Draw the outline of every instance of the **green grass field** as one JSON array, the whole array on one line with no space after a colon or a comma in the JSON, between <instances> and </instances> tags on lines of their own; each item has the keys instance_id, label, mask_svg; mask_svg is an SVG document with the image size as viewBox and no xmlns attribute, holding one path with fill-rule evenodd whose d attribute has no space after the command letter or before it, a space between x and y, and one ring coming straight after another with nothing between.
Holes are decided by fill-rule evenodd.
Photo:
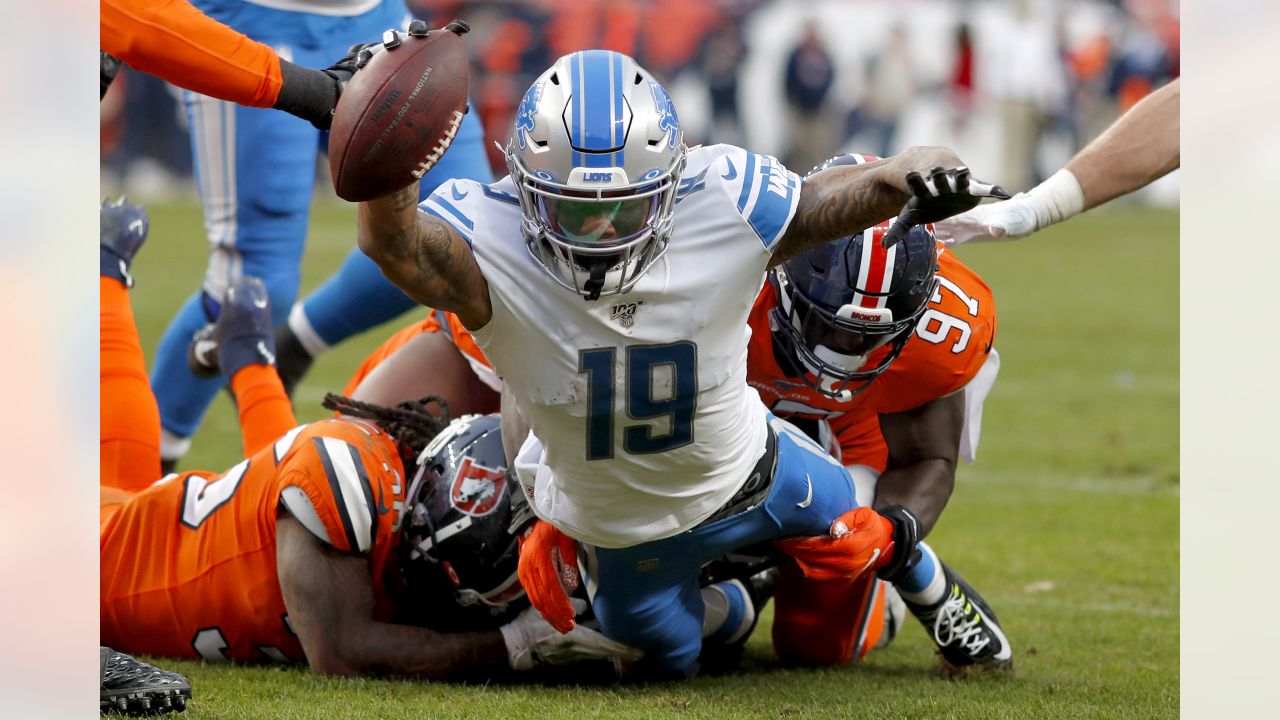
<instances>
[{"instance_id":1,"label":"green grass field","mask_svg":"<svg viewBox=\"0 0 1280 720\"><path fill-rule=\"evenodd\" d=\"M863 666L819 671L780 670L771 659L769 610L749 643L745 673L678 684L600 688L497 687L317 678L298 668L244 668L165 660L164 665L188 674L196 691L188 718L871 718L1140 718L1177 716L1179 703L1178 388L1178 213L1123 208L1088 214L1022 243L966 247L958 253L992 285L1000 311L1001 376L987 402L978 464L962 468L954 498L930 540L941 556L967 576L998 611L1015 650L1016 674L947 682L933 676L932 646L923 629L911 621L890 648L872 654ZM204 260L203 230L195 205L152 205L152 236L136 265L135 306L144 346L150 355L164 325L201 277ZM353 211L346 204L321 202L313 214L303 289L318 285L353 244ZM344 384L347 374L394 326L373 331L322 357L295 399L303 420L320 417L319 398ZM185 466L214 469L229 466L239 455L239 436L229 402L220 396Z\"/></svg>"}]
</instances>

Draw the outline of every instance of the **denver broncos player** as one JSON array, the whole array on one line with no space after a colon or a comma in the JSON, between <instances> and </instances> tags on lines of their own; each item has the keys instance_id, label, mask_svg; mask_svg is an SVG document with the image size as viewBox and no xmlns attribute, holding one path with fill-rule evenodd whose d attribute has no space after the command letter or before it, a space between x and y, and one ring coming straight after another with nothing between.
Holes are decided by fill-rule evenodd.
<instances>
[{"instance_id":1,"label":"denver broncos player","mask_svg":"<svg viewBox=\"0 0 1280 720\"><path fill-rule=\"evenodd\" d=\"M393 621L397 605L413 599L396 593L394 560L407 483L405 473L442 426L419 402L386 409L330 395L325 404L343 415L298 427L272 364L271 328L265 288L252 279L233 286L217 328L219 365L228 376L239 408L246 459L224 473L190 472L158 479L158 410L150 393L127 292L127 268L141 240L120 240L129 228L146 226L139 211L137 223L115 224L121 233L108 233L105 218L101 254L102 513L100 530L101 632L104 643L134 652L235 661L306 660L315 671L337 674L386 673L421 677L492 676L535 664L595 657L635 657L634 652L584 627L565 637L529 610L496 629L446 634Z\"/></svg>"},{"instance_id":2,"label":"denver broncos player","mask_svg":"<svg viewBox=\"0 0 1280 720\"><path fill-rule=\"evenodd\" d=\"M572 610L559 582L575 551L570 537L582 542L593 605L605 634L646 651L637 672L676 677L696 673L703 605L696 600L700 566L741 545L781 538L815 576L854 578L889 555L890 521L855 502L848 472L793 427L772 417L746 383L746 318L767 268L815 246L862 230L914 198L920 223L965 210L995 190L976 182L948 149L914 148L881 163L833 168L803 182L771 158L728 146L687 149L668 93L629 57L596 49L566 55L540 76L526 94L505 151L512 176L491 186L465 181L446 182L418 209L416 185L359 207L359 245L401 289L424 305L454 312L472 332L530 430L515 464L522 484L540 520L521 552L521 580L535 606L562 631L573 627ZM627 324L610 316L615 294L638 308Z\"/></svg>"},{"instance_id":3,"label":"denver broncos player","mask_svg":"<svg viewBox=\"0 0 1280 720\"><path fill-rule=\"evenodd\" d=\"M893 582L913 613L928 628L944 659L954 667L1005 667L1013 663L1009 644L986 602L921 539L933 528L953 489L957 456L972 461L980 429L982 403L998 371L998 355L993 349L997 315L991 293L983 280L939 244L928 226L911 227L899 243L887 249L882 241L894 223L887 222L789 260L773 269L751 312L748 381L774 413L794 419L830 447L856 479L859 503L872 504L893 523L895 544L891 558L876 574ZM782 656L804 662L848 661L852 652L866 653L867 647L858 643L868 613L848 613L848 608L872 607L868 598L881 591L871 577L853 585L806 579L795 564L784 561L776 600L775 645ZM818 167L859 166L876 158L843 154Z\"/></svg>"}]
</instances>

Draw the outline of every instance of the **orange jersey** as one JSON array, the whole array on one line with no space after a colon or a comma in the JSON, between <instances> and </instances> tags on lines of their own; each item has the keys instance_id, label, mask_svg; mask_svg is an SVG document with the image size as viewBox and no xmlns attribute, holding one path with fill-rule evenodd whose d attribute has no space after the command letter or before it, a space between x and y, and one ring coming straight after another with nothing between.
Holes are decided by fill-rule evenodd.
<instances>
[{"instance_id":1,"label":"orange jersey","mask_svg":"<svg viewBox=\"0 0 1280 720\"><path fill-rule=\"evenodd\" d=\"M100 536L101 593L100 598L101 642L147 654L243 661L304 660L301 646L289 626L277 572L276 524L282 502L295 509L306 506L294 490L285 502L281 495L290 487L301 491L313 509L326 541L340 552L369 554L373 588L382 589L407 489L397 443L375 426L357 419L326 419L294 429L221 475L198 471L168 476L142 492L122 499L120 491L103 490ZM321 536L317 523L294 512L301 522Z\"/></svg>"},{"instance_id":2,"label":"orange jersey","mask_svg":"<svg viewBox=\"0 0 1280 720\"><path fill-rule=\"evenodd\" d=\"M276 101L283 82L279 57L271 47L256 41L205 15L185 0L100 0L100 48L138 70L153 74L175 85L209 96L253 107L271 107Z\"/></svg>"},{"instance_id":3,"label":"orange jersey","mask_svg":"<svg viewBox=\"0 0 1280 720\"><path fill-rule=\"evenodd\" d=\"M974 377L989 357L996 332L996 308L989 286L954 255L939 244L939 286L910 339L894 362L865 389L844 402L815 391L803 378L787 376L780 367L773 350L769 316L777 301L773 286L767 283L757 298L749 319L752 332L748 354L748 381L772 412L781 416L828 420L839 442L845 464L867 464L883 472L886 453L878 422L879 415L907 411L960 390ZM868 358L867 364L875 366L889 349L881 347Z\"/></svg>"},{"instance_id":4,"label":"orange jersey","mask_svg":"<svg viewBox=\"0 0 1280 720\"><path fill-rule=\"evenodd\" d=\"M499 393L502 387L500 380L472 336L454 313L438 310L431 310L426 319L402 328L374 350L362 363L343 390L344 395L351 396L362 381L381 363L414 338L421 334L443 332L467 361L477 376L488 386Z\"/></svg>"}]
</instances>

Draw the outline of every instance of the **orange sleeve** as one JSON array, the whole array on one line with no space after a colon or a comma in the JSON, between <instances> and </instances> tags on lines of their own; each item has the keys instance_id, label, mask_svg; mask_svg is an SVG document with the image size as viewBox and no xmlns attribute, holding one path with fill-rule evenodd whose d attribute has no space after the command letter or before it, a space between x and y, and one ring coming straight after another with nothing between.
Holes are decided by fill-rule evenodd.
<instances>
[{"instance_id":1,"label":"orange sleeve","mask_svg":"<svg viewBox=\"0 0 1280 720\"><path fill-rule=\"evenodd\" d=\"M235 373L230 383L235 397L241 430L244 456L249 458L298 424L291 405L274 365L247 365Z\"/></svg>"},{"instance_id":2,"label":"orange sleeve","mask_svg":"<svg viewBox=\"0 0 1280 720\"><path fill-rule=\"evenodd\" d=\"M274 50L205 15L185 0L100 0L100 48L136 69L153 74L173 84L199 93L253 107L269 107L274 104L282 86L280 61Z\"/></svg>"}]
</instances>

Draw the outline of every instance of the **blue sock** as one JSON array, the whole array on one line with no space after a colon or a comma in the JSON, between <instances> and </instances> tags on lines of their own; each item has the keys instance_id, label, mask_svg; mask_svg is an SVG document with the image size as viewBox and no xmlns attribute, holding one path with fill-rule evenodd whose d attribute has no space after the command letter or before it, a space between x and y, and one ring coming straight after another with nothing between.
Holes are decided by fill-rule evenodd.
<instances>
[{"instance_id":1,"label":"blue sock","mask_svg":"<svg viewBox=\"0 0 1280 720\"><path fill-rule=\"evenodd\" d=\"M945 597L946 586L945 575L940 561L934 552L925 542L921 541L917 546L919 550L918 556L909 567L907 573L894 584L903 599L910 604L927 607L937 604Z\"/></svg>"},{"instance_id":2,"label":"blue sock","mask_svg":"<svg viewBox=\"0 0 1280 720\"><path fill-rule=\"evenodd\" d=\"M418 304L384 277L377 265L357 249L350 252L337 272L328 279L302 302L302 312L317 337L327 346L333 346L352 336L395 318Z\"/></svg>"}]
</instances>

